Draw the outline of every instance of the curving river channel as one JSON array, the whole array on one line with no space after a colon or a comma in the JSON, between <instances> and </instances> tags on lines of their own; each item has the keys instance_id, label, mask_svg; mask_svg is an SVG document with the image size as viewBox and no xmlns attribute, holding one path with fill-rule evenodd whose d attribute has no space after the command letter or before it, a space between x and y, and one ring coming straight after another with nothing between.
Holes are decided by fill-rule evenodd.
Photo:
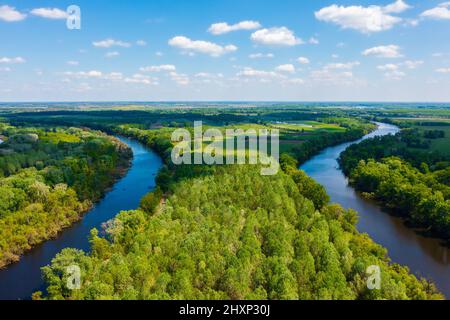
<instances>
[{"instance_id":1,"label":"curving river channel","mask_svg":"<svg viewBox=\"0 0 450 320\"><path fill-rule=\"evenodd\" d=\"M362 198L353 188L348 185L348 180L340 169L337 160L342 152L346 150L349 146L375 136L380 136L397 133L399 128L388 124L378 123L378 129L360 140L350 143L346 143L326 149L300 167L307 174L325 187L333 202L341 204L345 208L351 208L359 212L360 220L357 227L359 231L369 234L374 241L386 247L393 262L408 266L414 274L425 277L433 281L446 296L450 299L450 249L442 246L438 240L424 237L404 225L401 219L392 216L384 212L378 205Z\"/></svg>"},{"instance_id":2,"label":"curving river channel","mask_svg":"<svg viewBox=\"0 0 450 320\"><path fill-rule=\"evenodd\" d=\"M125 176L114 185L111 191L87 213L80 222L65 230L55 239L46 242L38 246L23 256L19 262L11 265L0 271L0 300L30 299L32 293L38 290L42 290L44 284L41 277L40 268L49 264L52 258L64 248L75 248L89 251L88 237L92 228L100 228L103 223L111 219L122 210L130 210L138 208L141 197L156 187L155 178L162 165L161 160L157 154L134 140L118 137L121 141L127 144L132 150L134 155L131 167Z\"/></svg>"}]
</instances>

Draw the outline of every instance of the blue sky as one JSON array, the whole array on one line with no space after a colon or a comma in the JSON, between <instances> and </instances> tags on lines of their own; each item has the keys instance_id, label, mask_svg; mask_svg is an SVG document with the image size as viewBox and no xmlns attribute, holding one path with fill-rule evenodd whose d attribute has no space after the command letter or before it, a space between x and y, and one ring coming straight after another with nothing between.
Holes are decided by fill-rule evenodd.
<instances>
[{"instance_id":1,"label":"blue sky","mask_svg":"<svg viewBox=\"0 0 450 320\"><path fill-rule=\"evenodd\" d=\"M450 2L442 1L391 0L383 1L349 0L343 1L253 0L139 1L98 0L94 1L0 1L0 101L121 101L196 100L369 101L450 101ZM69 30L66 25L67 16L66 9L73 3L81 8L81 30Z\"/></svg>"}]
</instances>

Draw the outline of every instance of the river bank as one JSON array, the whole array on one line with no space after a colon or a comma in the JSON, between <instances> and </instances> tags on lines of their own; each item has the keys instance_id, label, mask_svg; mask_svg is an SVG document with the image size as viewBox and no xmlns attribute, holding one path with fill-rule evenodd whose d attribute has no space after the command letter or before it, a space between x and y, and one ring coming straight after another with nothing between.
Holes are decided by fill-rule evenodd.
<instances>
[{"instance_id":1,"label":"river bank","mask_svg":"<svg viewBox=\"0 0 450 320\"><path fill-rule=\"evenodd\" d=\"M434 282L441 291L448 297L450 296L450 249L442 246L439 240L425 237L404 225L402 220L385 212L376 204L363 198L348 184L348 180L340 168L337 160L342 152L351 145L372 137L390 134L395 134L400 130L398 127L386 124L378 123L379 129L359 140L323 150L320 154L304 163L301 167L307 174L325 187L330 197L332 202L341 204L345 208L351 208L359 212L358 230L368 234L376 242L388 249L389 256L393 262L408 266L412 272L418 276L424 277Z\"/></svg>"}]
</instances>

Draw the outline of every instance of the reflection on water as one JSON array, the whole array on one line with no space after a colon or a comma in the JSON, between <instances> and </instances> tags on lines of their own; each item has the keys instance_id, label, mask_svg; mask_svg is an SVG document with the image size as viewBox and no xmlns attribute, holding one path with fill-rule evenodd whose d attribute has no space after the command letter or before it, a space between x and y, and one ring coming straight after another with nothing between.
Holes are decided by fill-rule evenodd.
<instances>
[{"instance_id":1,"label":"reflection on water","mask_svg":"<svg viewBox=\"0 0 450 320\"><path fill-rule=\"evenodd\" d=\"M327 149L320 154L304 164L301 168L310 176L320 183L325 186L332 202L339 203L345 208L351 208L359 212L360 218L357 226L359 231L369 234L373 240L387 248L392 261L409 267L416 275L423 276L434 281L438 287L446 296L450 298L450 249L442 246L439 240L424 237L404 225L403 221L384 212L379 206L372 202L364 199L352 188L348 185L348 181L340 169L337 160L340 154L351 145L374 136L380 136L397 133L399 129L395 126L379 123L378 130L353 143L347 143Z\"/></svg>"},{"instance_id":2,"label":"reflection on water","mask_svg":"<svg viewBox=\"0 0 450 320\"><path fill-rule=\"evenodd\" d=\"M160 158L153 152L135 141L124 138L119 138L132 148L134 156L132 165L125 177L116 183L111 191L91 210L86 215L81 221L70 228L63 231L58 238L44 243L23 256L19 262L11 265L0 271L0 300L30 299L32 293L43 288L40 268L49 264L52 258L64 248L75 248L89 251L89 245L88 238L91 228L100 228L102 223L111 219L122 210L130 210L138 207L140 199L148 192L155 187L155 176L162 164Z\"/></svg>"}]
</instances>

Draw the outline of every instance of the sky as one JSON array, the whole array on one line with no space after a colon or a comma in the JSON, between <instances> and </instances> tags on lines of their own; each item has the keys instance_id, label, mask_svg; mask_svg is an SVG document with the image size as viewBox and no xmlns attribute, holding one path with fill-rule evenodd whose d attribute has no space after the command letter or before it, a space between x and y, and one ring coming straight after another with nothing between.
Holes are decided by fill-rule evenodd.
<instances>
[{"instance_id":1,"label":"sky","mask_svg":"<svg viewBox=\"0 0 450 320\"><path fill-rule=\"evenodd\" d=\"M52 101L361 101L450 102L450 3L443 0L389 0L385 1L365 0L262 0L166 0L136 1L102 0L56 1L0 0L0 102ZM80 9L79 21L75 11L67 10L72 4Z\"/></svg>"}]
</instances>

